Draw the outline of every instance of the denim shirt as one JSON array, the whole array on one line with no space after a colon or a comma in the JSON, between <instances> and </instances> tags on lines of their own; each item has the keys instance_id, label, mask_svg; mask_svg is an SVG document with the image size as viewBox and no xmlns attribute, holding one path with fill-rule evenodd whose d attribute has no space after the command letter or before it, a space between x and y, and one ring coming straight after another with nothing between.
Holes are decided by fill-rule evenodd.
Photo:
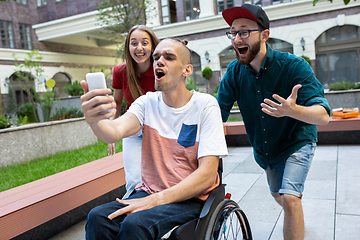
<instances>
[{"instance_id":1,"label":"denim shirt","mask_svg":"<svg viewBox=\"0 0 360 240\"><path fill-rule=\"evenodd\" d=\"M296 104L305 106L318 105L323 106L330 114L330 108L328 103L324 96L324 92L323 87L317 79L310 65L302 58L291 54L273 50L267 44L267 53L260 69L257 74L250 65L245 65L239 64L237 60L230 63L219 87L217 99L221 109L223 121L227 120L234 102L237 101L242 115L249 141L253 148L255 159L260 166L265 169L268 167L272 168L276 165L285 161L292 154L308 143L317 142L317 127L289 117L276 118L262 112L260 104L267 98L277 102L271 95L276 94L286 99L290 96L293 88L297 83L303 86L299 89Z\"/></svg>"}]
</instances>

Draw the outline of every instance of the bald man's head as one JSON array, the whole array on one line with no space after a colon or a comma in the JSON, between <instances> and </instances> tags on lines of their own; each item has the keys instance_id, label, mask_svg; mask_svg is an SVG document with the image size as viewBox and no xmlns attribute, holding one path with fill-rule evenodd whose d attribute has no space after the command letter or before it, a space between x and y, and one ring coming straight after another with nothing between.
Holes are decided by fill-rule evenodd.
<instances>
[{"instance_id":1,"label":"bald man's head","mask_svg":"<svg viewBox=\"0 0 360 240\"><path fill-rule=\"evenodd\" d=\"M186 40L182 40L174 38L167 38L161 41L172 41L179 46L180 46L179 50L179 57L181 57L182 61L182 63L186 65L191 63L191 51L187 46L188 41Z\"/></svg>"}]
</instances>

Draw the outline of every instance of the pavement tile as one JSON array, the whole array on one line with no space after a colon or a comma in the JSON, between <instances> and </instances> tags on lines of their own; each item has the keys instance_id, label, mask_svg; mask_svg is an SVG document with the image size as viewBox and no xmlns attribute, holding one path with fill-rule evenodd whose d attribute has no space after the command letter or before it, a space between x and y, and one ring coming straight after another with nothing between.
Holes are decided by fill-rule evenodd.
<instances>
[{"instance_id":1,"label":"pavement tile","mask_svg":"<svg viewBox=\"0 0 360 240\"><path fill-rule=\"evenodd\" d=\"M351 240L360 239L360 216L358 215L347 215L337 214L336 217L336 225L335 236L335 240Z\"/></svg>"},{"instance_id":2,"label":"pavement tile","mask_svg":"<svg viewBox=\"0 0 360 240\"><path fill-rule=\"evenodd\" d=\"M360 239L360 170L360 145L348 145L344 146L330 145L319 145L316 150L312 165L309 172L304 191L303 206L305 221L305 240L351 240ZM250 223L254 240L283 240L282 230L283 226L283 212L281 208L270 195L264 171L257 165L254 159L251 147L229 147L229 157L224 158L224 166L223 181L226 185L226 192L232 193L232 199L238 202L241 208L245 213ZM84 228L85 220L50 240L61 240L65 239L78 240L84 239Z\"/></svg>"}]
</instances>

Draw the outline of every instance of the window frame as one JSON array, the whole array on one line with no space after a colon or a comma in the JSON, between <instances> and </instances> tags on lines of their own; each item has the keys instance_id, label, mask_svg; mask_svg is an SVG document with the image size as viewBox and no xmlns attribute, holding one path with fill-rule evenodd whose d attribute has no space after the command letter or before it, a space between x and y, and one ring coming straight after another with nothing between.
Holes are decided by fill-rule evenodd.
<instances>
[{"instance_id":1,"label":"window frame","mask_svg":"<svg viewBox=\"0 0 360 240\"><path fill-rule=\"evenodd\" d=\"M15 48L14 35L13 26L12 22L6 21L0 21L0 33L1 47L4 48ZM4 31L6 36L5 35L5 40L2 37L2 32ZM3 41L7 42L6 43L7 46L4 46ZM3 23L4 27L4 28L1 26ZM9 32L9 28L10 26L10 30Z\"/></svg>"},{"instance_id":2,"label":"window frame","mask_svg":"<svg viewBox=\"0 0 360 240\"><path fill-rule=\"evenodd\" d=\"M194 19L198 19L200 14L200 0L184 0L184 17L185 21L193 20ZM196 8L194 1L197 1L198 3L198 11L195 11L194 8ZM187 9L186 7L186 3L189 2L190 2L190 9ZM187 19L187 13L190 13L190 19Z\"/></svg>"},{"instance_id":3,"label":"window frame","mask_svg":"<svg viewBox=\"0 0 360 240\"><path fill-rule=\"evenodd\" d=\"M46 0L37 0L37 7L42 7L47 5L47 4Z\"/></svg>"},{"instance_id":4,"label":"window frame","mask_svg":"<svg viewBox=\"0 0 360 240\"><path fill-rule=\"evenodd\" d=\"M315 41L315 54L316 60L318 55L325 55L326 57L327 63L327 70L326 74L327 78L325 84L324 82L325 87L332 83L330 78L331 76L330 68L329 55L334 54L347 52L352 51L356 51L358 58L358 80L356 81L360 82L360 27L356 25L357 29L357 38L355 39L350 39L338 41L328 42L327 39L328 39L326 35L331 28L328 29L321 34L319 36ZM324 34L325 34L324 39L325 37L326 42L325 43L317 42L317 40ZM318 75L318 67L316 63L315 66L315 74ZM332 28L340 27L341 26L336 26ZM354 25L347 25L350 26L356 26Z\"/></svg>"},{"instance_id":5,"label":"window frame","mask_svg":"<svg viewBox=\"0 0 360 240\"><path fill-rule=\"evenodd\" d=\"M32 41L31 26L27 24L25 24L19 23L19 33L20 37L21 49L23 49L32 50Z\"/></svg>"}]
</instances>

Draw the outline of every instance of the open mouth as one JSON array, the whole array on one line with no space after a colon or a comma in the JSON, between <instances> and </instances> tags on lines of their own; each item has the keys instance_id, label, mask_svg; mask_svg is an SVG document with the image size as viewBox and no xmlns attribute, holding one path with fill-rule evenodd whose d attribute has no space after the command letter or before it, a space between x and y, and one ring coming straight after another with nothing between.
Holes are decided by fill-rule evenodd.
<instances>
[{"instance_id":1,"label":"open mouth","mask_svg":"<svg viewBox=\"0 0 360 240\"><path fill-rule=\"evenodd\" d=\"M135 53L135 56L140 57L146 56L145 55L145 53Z\"/></svg>"},{"instance_id":2,"label":"open mouth","mask_svg":"<svg viewBox=\"0 0 360 240\"><path fill-rule=\"evenodd\" d=\"M160 79L164 76L165 76L165 73L161 70L156 70L156 76L159 80Z\"/></svg>"},{"instance_id":3,"label":"open mouth","mask_svg":"<svg viewBox=\"0 0 360 240\"><path fill-rule=\"evenodd\" d=\"M240 54L244 54L248 51L248 47L244 46L243 47L239 47L238 50Z\"/></svg>"}]
</instances>

